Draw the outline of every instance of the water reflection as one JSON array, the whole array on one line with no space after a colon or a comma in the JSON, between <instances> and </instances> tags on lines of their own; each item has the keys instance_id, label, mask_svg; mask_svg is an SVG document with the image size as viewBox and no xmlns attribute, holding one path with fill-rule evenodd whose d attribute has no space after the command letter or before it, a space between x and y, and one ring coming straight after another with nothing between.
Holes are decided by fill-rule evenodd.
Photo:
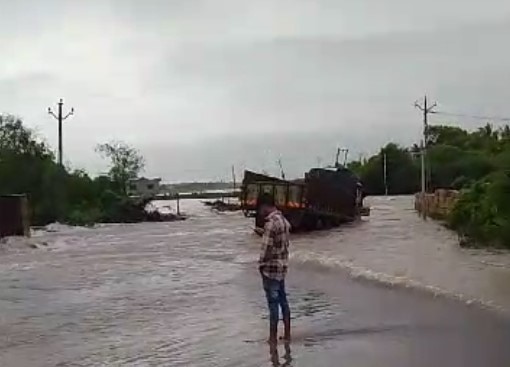
<instances>
[{"instance_id":1,"label":"water reflection","mask_svg":"<svg viewBox=\"0 0 510 367\"><path fill-rule=\"evenodd\" d=\"M276 345L270 345L269 347L271 359L272 366L277 367L292 367L292 361L293 361L291 353L290 343L286 342L285 344L284 342L284 350L283 361L280 361L278 346Z\"/></svg>"},{"instance_id":2,"label":"water reflection","mask_svg":"<svg viewBox=\"0 0 510 367\"><path fill-rule=\"evenodd\" d=\"M326 295L322 292L311 290L313 291L308 291L302 294L298 291L294 291L295 295L291 295L293 303L293 310L296 317L312 317L318 315L321 317L323 317L328 314L332 306L328 300Z\"/></svg>"}]
</instances>

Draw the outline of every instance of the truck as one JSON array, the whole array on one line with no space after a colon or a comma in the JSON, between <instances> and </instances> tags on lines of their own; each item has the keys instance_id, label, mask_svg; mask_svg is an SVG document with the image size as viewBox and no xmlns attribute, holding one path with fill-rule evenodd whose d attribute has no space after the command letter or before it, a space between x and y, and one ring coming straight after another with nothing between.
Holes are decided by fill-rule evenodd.
<instances>
[{"instance_id":1,"label":"truck","mask_svg":"<svg viewBox=\"0 0 510 367\"><path fill-rule=\"evenodd\" d=\"M284 215L290 223L293 231L305 231L336 227L343 223L351 222L363 216L369 216L370 209L363 206L364 193L362 185L358 177L352 171L338 164L335 168L314 168L307 172L302 179L286 180L245 170L241 193L241 207L246 217L255 217L255 228L263 228L265 219L259 214L258 199L262 193L269 193L274 196L276 206Z\"/></svg>"}]
</instances>

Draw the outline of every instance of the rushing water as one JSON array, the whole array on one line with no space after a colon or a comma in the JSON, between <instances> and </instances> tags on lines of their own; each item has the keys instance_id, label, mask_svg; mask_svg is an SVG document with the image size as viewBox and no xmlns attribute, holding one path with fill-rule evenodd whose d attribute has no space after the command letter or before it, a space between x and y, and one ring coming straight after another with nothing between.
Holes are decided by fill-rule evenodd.
<instances>
[{"instance_id":1,"label":"rushing water","mask_svg":"<svg viewBox=\"0 0 510 367\"><path fill-rule=\"evenodd\" d=\"M296 239L293 256L296 261L314 263L320 266L344 268L354 276L395 284L426 289L434 293L456 297L468 302L476 302L510 312L510 252L506 251L463 249L459 247L457 235L431 220L425 221L417 216L410 197L371 198L372 217L362 222L343 227L331 232L322 232Z\"/></svg>"},{"instance_id":2,"label":"rushing water","mask_svg":"<svg viewBox=\"0 0 510 367\"><path fill-rule=\"evenodd\" d=\"M186 222L100 226L91 230L57 226L53 232L38 232L29 242L39 248L31 249L19 245L22 240L9 240L0 251L0 366L262 366L272 364L265 342L267 325L265 303L255 265L260 239L252 233L252 221L237 213L217 214L195 201L184 201L181 208L191 216ZM506 319L441 297L437 300L426 292L413 292L377 284L398 284L460 298L464 301L475 300L510 311L510 255L460 249L453 234L432 222L422 222L411 209L411 198L374 198L372 202L372 215L367 219L335 230L295 236L292 244L291 267L288 285L293 312L294 340L291 349L280 348L279 364L295 366L428 366L432 362L451 366L508 365L510 353L505 352L510 335Z\"/></svg>"}]
</instances>

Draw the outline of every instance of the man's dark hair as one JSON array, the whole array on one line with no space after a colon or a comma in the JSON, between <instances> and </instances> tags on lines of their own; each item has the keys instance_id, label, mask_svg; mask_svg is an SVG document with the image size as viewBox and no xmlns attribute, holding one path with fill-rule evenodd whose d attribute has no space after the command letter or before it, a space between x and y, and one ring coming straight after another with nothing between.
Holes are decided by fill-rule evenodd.
<instances>
[{"instance_id":1,"label":"man's dark hair","mask_svg":"<svg viewBox=\"0 0 510 367\"><path fill-rule=\"evenodd\" d=\"M271 207L275 206L275 201L274 196L270 193L265 192L260 195L259 195L257 202L257 203L259 207L264 205L267 206L271 206Z\"/></svg>"}]
</instances>

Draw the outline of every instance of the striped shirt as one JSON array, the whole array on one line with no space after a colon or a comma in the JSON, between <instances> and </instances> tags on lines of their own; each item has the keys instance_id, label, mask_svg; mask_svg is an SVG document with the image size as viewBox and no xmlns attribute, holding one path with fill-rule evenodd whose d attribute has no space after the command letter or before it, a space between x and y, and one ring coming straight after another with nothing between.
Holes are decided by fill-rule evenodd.
<instances>
[{"instance_id":1,"label":"striped shirt","mask_svg":"<svg viewBox=\"0 0 510 367\"><path fill-rule=\"evenodd\" d=\"M259 266L262 274L269 278L279 280L283 280L287 272L289 251L288 250L290 244L289 239L290 224L285 218L281 212L276 210L267 216L264 231L262 245L259 262Z\"/></svg>"}]
</instances>

